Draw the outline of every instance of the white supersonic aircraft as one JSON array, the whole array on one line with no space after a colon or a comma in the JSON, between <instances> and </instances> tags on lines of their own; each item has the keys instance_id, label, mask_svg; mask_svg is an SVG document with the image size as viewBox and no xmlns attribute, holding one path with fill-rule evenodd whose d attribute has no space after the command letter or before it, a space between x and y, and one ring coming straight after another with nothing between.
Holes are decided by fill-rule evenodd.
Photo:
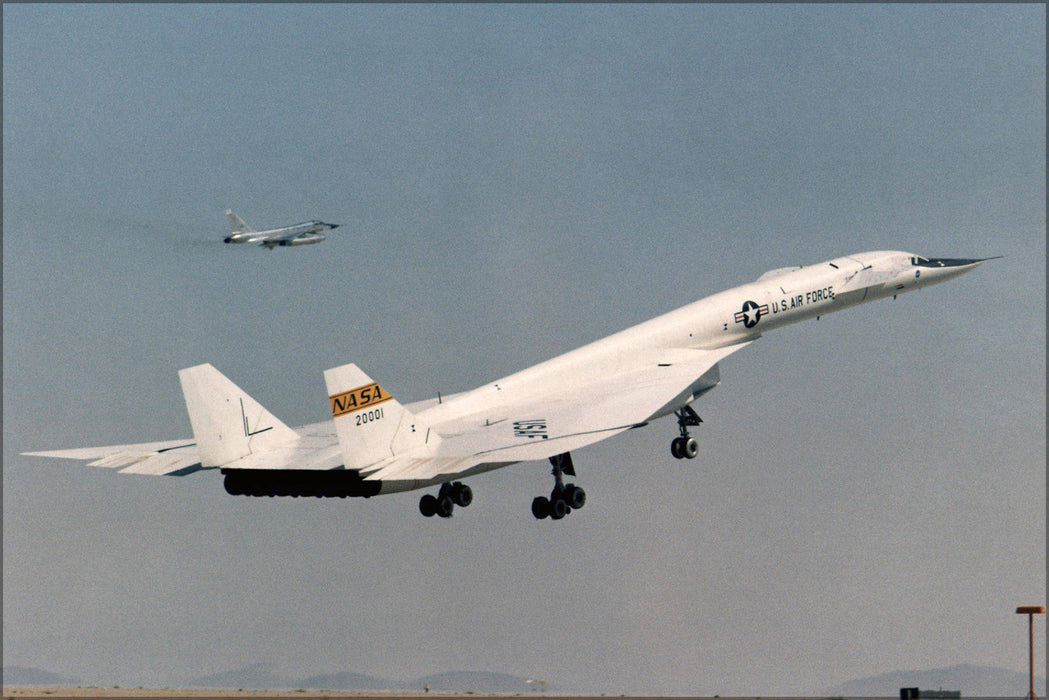
<instances>
[{"instance_id":1,"label":"white supersonic aircraft","mask_svg":"<svg viewBox=\"0 0 1049 700\"><path fill-rule=\"evenodd\" d=\"M227 209L226 214L229 220L232 230L230 235L224 238L223 242L227 244L236 243L257 243L271 250L276 246L285 247L315 244L323 241L327 238L321 231L337 229L339 225L315 220L280 228L263 231L256 231L251 228L231 210Z\"/></svg>"},{"instance_id":2,"label":"white supersonic aircraft","mask_svg":"<svg viewBox=\"0 0 1049 700\"><path fill-rule=\"evenodd\" d=\"M958 277L989 259L943 259L890 251L861 253L814 265L771 270L753 282L708 297L519 372L466 392L404 406L353 363L325 371L332 421L291 429L207 363L178 372L194 437L175 441L30 453L34 456L90 460L93 466L117 468L126 473L179 476L206 469L221 469L228 494L252 496L366 497L438 486L439 491L422 496L419 510L426 516L450 517L455 507L470 505L473 491L461 479L519 462L550 459L556 484L549 496L536 496L531 507L535 517L558 520L586 503L585 490L563 479L576 474L569 452L674 413L680 430L670 447L673 458L695 458L699 447L688 431L702 421L689 405L720 382L718 362L775 328Z\"/></svg>"}]
</instances>

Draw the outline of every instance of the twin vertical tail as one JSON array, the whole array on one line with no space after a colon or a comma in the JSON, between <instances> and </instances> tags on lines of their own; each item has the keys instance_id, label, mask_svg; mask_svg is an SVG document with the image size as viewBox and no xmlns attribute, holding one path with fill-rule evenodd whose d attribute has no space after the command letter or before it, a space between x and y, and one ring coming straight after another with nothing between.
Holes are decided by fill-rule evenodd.
<instances>
[{"instance_id":1,"label":"twin vertical tail","mask_svg":"<svg viewBox=\"0 0 1049 700\"><path fill-rule=\"evenodd\" d=\"M425 448L431 451L440 441L439 436L421 423L394 398L354 364L347 365L327 370L324 374L333 418L346 469L360 470L392 456Z\"/></svg>"},{"instance_id":2,"label":"twin vertical tail","mask_svg":"<svg viewBox=\"0 0 1049 700\"><path fill-rule=\"evenodd\" d=\"M300 437L296 431L286 425L211 365L204 364L178 371L179 376L202 467L221 467L246 457L294 444ZM360 470L397 454L410 453L431 453L441 439L355 365L350 364L324 372L340 449L346 469Z\"/></svg>"}]
</instances>

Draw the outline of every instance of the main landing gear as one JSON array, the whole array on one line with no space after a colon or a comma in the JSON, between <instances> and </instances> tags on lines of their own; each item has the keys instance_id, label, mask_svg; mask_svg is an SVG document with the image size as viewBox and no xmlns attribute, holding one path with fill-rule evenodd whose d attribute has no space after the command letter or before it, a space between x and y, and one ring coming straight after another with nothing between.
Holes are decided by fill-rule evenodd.
<instances>
[{"instance_id":1,"label":"main landing gear","mask_svg":"<svg viewBox=\"0 0 1049 700\"><path fill-rule=\"evenodd\" d=\"M687 405L675 412L681 436L676 438L671 442L671 452L674 458L679 459L685 458L694 459L698 453L698 442L689 435L688 428L698 426L702 423L701 419L690 406Z\"/></svg>"},{"instance_id":2,"label":"main landing gear","mask_svg":"<svg viewBox=\"0 0 1049 700\"><path fill-rule=\"evenodd\" d=\"M466 508L472 501L472 491L469 486L460 482L442 484L437 496L428 493L422 497L419 504L420 512L427 517L439 516L443 518L448 518L452 517L455 505Z\"/></svg>"},{"instance_id":3,"label":"main landing gear","mask_svg":"<svg viewBox=\"0 0 1049 700\"><path fill-rule=\"evenodd\" d=\"M573 484L565 484L562 475L577 476L570 455L566 452L549 458L553 467L552 472L555 478L555 486L549 498L540 495L534 499L532 505L532 513L536 519L544 519L548 517L555 521L563 518L573 510L577 510L583 507L586 501L586 495L583 489Z\"/></svg>"}]
</instances>

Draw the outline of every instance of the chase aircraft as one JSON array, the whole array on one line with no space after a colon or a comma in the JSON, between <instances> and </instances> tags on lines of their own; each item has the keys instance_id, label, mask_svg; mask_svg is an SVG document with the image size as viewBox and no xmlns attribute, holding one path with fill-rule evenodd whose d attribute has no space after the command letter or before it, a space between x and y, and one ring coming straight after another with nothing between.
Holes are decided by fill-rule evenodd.
<instances>
[{"instance_id":1,"label":"chase aircraft","mask_svg":"<svg viewBox=\"0 0 1049 700\"><path fill-rule=\"evenodd\" d=\"M321 231L332 230L340 226L336 224L331 224L316 220L265 231L255 231L245 224L233 211L228 209L226 213L230 223L232 231L230 235L224 238L223 242L228 244L235 243L257 243L271 250L278 245L282 247L308 245L322 242L327 238Z\"/></svg>"},{"instance_id":2,"label":"chase aircraft","mask_svg":"<svg viewBox=\"0 0 1049 700\"><path fill-rule=\"evenodd\" d=\"M987 259L926 258L904 252L865 252L809 266L771 270L754 282L718 293L524 370L463 393L405 405L353 363L324 372L332 421L291 429L207 363L178 372L194 438L165 442L29 453L34 456L91 460L93 466L116 468L126 473L181 476L201 470L221 470L228 494L250 496L364 497L438 487L419 501L422 515L446 517L472 502L472 491L461 479L519 462L550 459L555 484L550 494L536 497L531 505L534 517L559 520L586 503L585 490L563 479L576 474L570 452L673 413L679 430L669 449L674 458L694 459L699 449L688 429L701 423L690 404L720 383L719 362L775 328L952 279L972 270Z\"/></svg>"}]
</instances>

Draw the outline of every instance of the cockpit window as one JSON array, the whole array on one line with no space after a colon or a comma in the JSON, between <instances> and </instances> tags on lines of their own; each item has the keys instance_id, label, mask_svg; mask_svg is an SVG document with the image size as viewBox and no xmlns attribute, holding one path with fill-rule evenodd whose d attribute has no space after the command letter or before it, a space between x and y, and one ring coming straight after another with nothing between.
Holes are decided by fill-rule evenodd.
<instances>
[{"instance_id":1,"label":"cockpit window","mask_svg":"<svg viewBox=\"0 0 1049 700\"><path fill-rule=\"evenodd\" d=\"M915 266L920 265L924 263L928 263L930 261L928 259L920 256L911 256L911 264Z\"/></svg>"}]
</instances>

